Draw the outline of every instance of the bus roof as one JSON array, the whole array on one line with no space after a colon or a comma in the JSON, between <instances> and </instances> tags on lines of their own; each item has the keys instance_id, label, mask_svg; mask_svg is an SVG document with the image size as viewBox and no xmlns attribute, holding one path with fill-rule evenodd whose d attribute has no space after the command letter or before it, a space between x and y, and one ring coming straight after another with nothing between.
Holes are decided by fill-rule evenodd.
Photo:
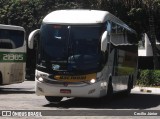
<instances>
[{"instance_id":1,"label":"bus roof","mask_svg":"<svg viewBox=\"0 0 160 119\"><path fill-rule=\"evenodd\" d=\"M0 29L6 29L17 30L24 31L25 33L25 29L22 27L21 26L9 25L0 24Z\"/></svg>"},{"instance_id":2,"label":"bus roof","mask_svg":"<svg viewBox=\"0 0 160 119\"><path fill-rule=\"evenodd\" d=\"M68 24L75 25L79 25L83 24L83 25L104 23L105 22L108 20L109 20L118 24L131 31L135 31L133 30L129 27L122 21L107 11L93 10L85 10L81 9L83 10L76 9L78 10L73 9L75 10L60 10L54 11L50 13L43 19L43 23L50 24L61 24L63 25Z\"/></svg>"},{"instance_id":3,"label":"bus roof","mask_svg":"<svg viewBox=\"0 0 160 119\"><path fill-rule=\"evenodd\" d=\"M44 18L43 22L48 23L53 23L68 24L88 24L103 23L105 20L105 18L108 13L108 12L93 10L56 10L58 11L54 11L49 14Z\"/></svg>"}]
</instances>

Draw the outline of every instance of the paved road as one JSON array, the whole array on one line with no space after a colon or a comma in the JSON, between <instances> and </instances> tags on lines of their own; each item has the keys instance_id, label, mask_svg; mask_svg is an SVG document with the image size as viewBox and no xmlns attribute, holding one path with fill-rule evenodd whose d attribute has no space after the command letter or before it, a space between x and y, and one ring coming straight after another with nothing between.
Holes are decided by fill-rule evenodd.
<instances>
[{"instance_id":1,"label":"paved road","mask_svg":"<svg viewBox=\"0 0 160 119\"><path fill-rule=\"evenodd\" d=\"M53 118L59 118L59 113L64 114L69 112L69 110L81 110L81 111L74 111L75 115L78 115L75 117L72 116L72 118L83 118L81 117L76 117L81 113L85 115L89 113L93 114L94 117L84 117L85 119L88 118L98 118L94 116L98 113L94 110L113 110L112 113L118 114L118 112L125 110L143 110L139 112L142 116L133 116L139 118L143 118L144 111L145 111L149 110L154 112L154 110L160 110L160 94L157 94L142 92L135 90L132 91L130 96L128 97L124 97L120 95L122 94L116 95L114 96L112 101L110 102L105 102L98 99L68 98L64 98L61 103L57 104L51 104L42 96L36 96L34 92L34 81L26 81L23 83L19 84L15 84L4 86L0 86L0 110L58 110L58 112L55 111L57 115ZM133 117L129 117L122 114L122 116L117 116L115 117L117 118L121 118L124 116L126 116L122 118L134 118ZM99 118L105 118L106 116L102 114L103 115ZM83 111L84 110L92 110L94 111L89 111L87 112ZM112 119L112 116L108 117ZM155 117L150 117L150 118L154 118L155 119ZM135 112L130 112L133 113ZM148 116L146 117L149 118ZM60 117L63 118L65 117Z\"/></svg>"}]
</instances>

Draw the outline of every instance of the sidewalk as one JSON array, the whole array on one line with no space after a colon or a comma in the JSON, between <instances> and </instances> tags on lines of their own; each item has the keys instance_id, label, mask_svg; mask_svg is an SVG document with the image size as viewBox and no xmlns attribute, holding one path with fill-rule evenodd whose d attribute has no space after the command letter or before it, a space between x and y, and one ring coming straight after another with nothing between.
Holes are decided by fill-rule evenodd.
<instances>
[{"instance_id":1,"label":"sidewalk","mask_svg":"<svg viewBox=\"0 0 160 119\"><path fill-rule=\"evenodd\" d=\"M152 93L156 94L160 94L160 88L148 87L139 87L137 86L133 88L132 91L134 91L138 92L136 91L141 92Z\"/></svg>"}]
</instances>

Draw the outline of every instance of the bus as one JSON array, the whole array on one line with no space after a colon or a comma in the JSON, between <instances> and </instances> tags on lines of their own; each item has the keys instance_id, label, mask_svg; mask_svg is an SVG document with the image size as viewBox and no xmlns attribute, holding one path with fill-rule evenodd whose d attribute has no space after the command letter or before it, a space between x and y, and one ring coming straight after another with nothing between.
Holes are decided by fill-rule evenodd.
<instances>
[{"instance_id":1,"label":"bus","mask_svg":"<svg viewBox=\"0 0 160 119\"><path fill-rule=\"evenodd\" d=\"M25 74L25 70L26 50L25 31L24 28L19 26L10 25L6 25L0 24L0 85L6 85L16 83L20 83L24 81Z\"/></svg>"},{"instance_id":2,"label":"bus","mask_svg":"<svg viewBox=\"0 0 160 119\"><path fill-rule=\"evenodd\" d=\"M88 98L112 97L113 93L124 92L128 95L131 91L134 86L137 72L138 46L138 42L136 36L136 32L119 19L110 13L106 11L94 10L85 10L60 10L54 11L48 14L43 20L40 29L37 29L31 32L28 38L28 48L33 49L35 44L34 42L35 38L37 42L37 55L35 77L35 91L38 96L44 96L51 103L55 102L59 102L65 97L84 97Z\"/></svg>"}]
</instances>

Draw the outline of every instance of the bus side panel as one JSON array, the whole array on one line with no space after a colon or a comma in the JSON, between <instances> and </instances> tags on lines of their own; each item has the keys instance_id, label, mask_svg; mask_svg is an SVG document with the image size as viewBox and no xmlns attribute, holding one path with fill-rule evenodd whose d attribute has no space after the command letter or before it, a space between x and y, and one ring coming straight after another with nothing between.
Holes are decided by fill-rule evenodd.
<instances>
[{"instance_id":1,"label":"bus side panel","mask_svg":"<svg viewBox=\"0 0 160 119\"><path fill-rule=\"evenodd\" d=\"M101 95L101 96L105 96L107 94L108 86L109 78L112 74L113 68L114 59L113 61L114 57L114 53L116 52L112 51L110 54L108 51L108 58L105 60L107 60L105 64L104 65L103 69L99 72L97 74L97 78L102 81L101 86L102 84L101 89L101 93L100 91Z\"/></svg>"},{"instance_id":2,"label":"bus side panel","mask_svg":"<svg viewBox=\"0 0 160 119\"><path fill-rule=\"evenodd\" d=\"M19 83L24 81L24 80L25 72L24 74L25 67L25 63L7 63L9 64L5 63L0 63L0 69L2 76L2 85L5 85L15 83Z\"/></svg>"},{"instance_id":3,"label":"bus side panel","mask_svg":"<svg viewBox=\"0 0 160 119\"><path fill-rule=\"evenodd\" d=\"M134 75L135 71L136 73L137 63L137 51L135 50L137 46L130 46L124 45L126 46L121 46L116 48L115 50L116 50L114 61L114 65L113 78L113 82L115 91L123 90L127 89L128 85L128 80L130 75ZM132 47L134 48L131 48ZM131 50L128 50L129 49Z\"/></svg>"},{"instance_id":4,"label":"bus side panel","mask_svg":"<svg viewBox=\"0 0 160 119\"><path fill-rule=\"evenodd\" d=\"M125 28L124 27L119 25L116 23L112 22L112 25L110 39L112 46L112 50L114 50L115 51L114 58L113 57L114 62L113 66L114 66L112 75L113 89L114 91L118 91L125 90L127 89L128 85L129 76L133 76L135 73L137 69L137 65L138 51L136 35L133 31L130 31Z\"/></svg>"},{"instance_id":5,"label":"bus side panel","mask_svg":"<svg viewBox=\"0 0 160 119\"><path fill-rule=\"evenodd\" d=\"M24 81L25 77L26 56L26 49L25 44L24 46L19 48L13 49L1 49L0 56L0 70L2 77L2 85L6 85L16 83L20 83Z\"/></svg>"}]
</instances>

